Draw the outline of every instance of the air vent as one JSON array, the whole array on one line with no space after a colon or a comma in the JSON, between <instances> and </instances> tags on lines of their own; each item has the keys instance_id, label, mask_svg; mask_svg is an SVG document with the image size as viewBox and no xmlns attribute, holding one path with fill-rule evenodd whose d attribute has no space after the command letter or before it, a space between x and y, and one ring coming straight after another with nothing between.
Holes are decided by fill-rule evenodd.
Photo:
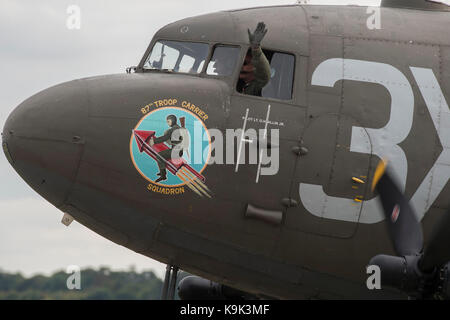
<instances>
[{"instance_id":1,"label":"air vent","mask_svg":"<svg viewBox=\"0 0 450 320\"><path fill-rule=\"evenodd\" d=\"M280 225L282 221L283 214L282 211L277 211L258 208L250 204L248 204L245 215L246 218L250 218L260 220L270 224L276 225Z\"/></svg>"}]
</instances>

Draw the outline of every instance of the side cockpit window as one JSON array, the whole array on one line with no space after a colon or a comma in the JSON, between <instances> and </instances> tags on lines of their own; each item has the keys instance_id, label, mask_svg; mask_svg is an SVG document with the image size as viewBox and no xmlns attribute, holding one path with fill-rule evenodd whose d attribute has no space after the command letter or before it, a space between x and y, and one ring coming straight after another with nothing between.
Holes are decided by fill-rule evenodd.
<instances>
[{"instance_id":1,"label":"side cockpit window","mask_svg":"<svg viewBox=\"0 0 450 320\"><path fill-rule=\"evenodd\" d=\"M291 54L282 53L268 50L263 50L259 48L258 50L249 50L245 58L244 63L241 69L237 86L237 91L243 94L283 100L291 100L292 98L294 76L295 64L295 57Z\"/></svg>"},{"instance_id":2,"label":"side cockpit window","mask_svg":"<svg viewBox=\"0 0 450 320\"><path fill-rule=\"evenodd\" d=\"M237 63L240 53L240 47L235 47L219 45L215 47L213 55L211 60L208 65L207 72L208 75L224 76L228 76L232 75L237 65Z\"/></svg>"},{"instance_id":3,"label":"side cockpit window","mask_svg":"<svg viewBox=\"0 0 450 320\"><path fill-rule=\"evenodd\" d=\"M144 65L144 70L159 70L183 73L199 74L202 70L209 51L209 44L191 42L169 41L162 40L157 42L156 42Z\"/></svg>"},{"instance_id":4,"label":"side cockpit window","mask_svg":"<svg viewBox=\"0 0 450 320\"><path fill-rule=\"evenodd\" d=\"M270 80L268 84L262 89L262 97L284 100L291 100L292 98L293 85L295 64L295 58L293 55L289 54L273 52L271 56L270 62L271 70Z\"/></svg>"}]
</instances>

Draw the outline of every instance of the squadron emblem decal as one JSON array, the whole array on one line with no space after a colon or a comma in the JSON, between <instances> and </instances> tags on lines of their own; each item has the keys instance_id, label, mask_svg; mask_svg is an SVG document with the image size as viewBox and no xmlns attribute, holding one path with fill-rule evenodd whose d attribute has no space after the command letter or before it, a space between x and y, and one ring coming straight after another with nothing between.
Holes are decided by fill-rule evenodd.
<instances>
[{"instance_id":1,"label":"squadron emblem decal","mask_svg":"<svg viewBox=\"0 0 450 320\"><path fill-rule=\"evenodd\" d=\"M211 137L204 122L208 119L208 115L198 107L184 100L178 107L178 99L165 99L153 102L141 109L141 113L145 115L133 129L130 141L130 152L133 163L138 172L150 183L147 188L149 191L169 195L177 195L185 193L185 186L201 197L211 197L211 192L207 186L204 174L211 154Z\"/></svg>"}]
</instances>

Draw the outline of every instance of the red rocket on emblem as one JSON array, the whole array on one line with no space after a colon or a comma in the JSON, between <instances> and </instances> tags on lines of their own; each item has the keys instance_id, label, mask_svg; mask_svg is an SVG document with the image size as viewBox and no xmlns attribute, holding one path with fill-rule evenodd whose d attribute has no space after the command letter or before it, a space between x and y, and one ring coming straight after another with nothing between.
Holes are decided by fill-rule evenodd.
<instances>
[{"instance_id":1,"label":"red rocket on emblem","mask_svg":"<svg viewBox=\"0 0 450 320\"><path fill-rule=\"evenodd\" d=\"M211 198L210 194L211 192L205 184L206 178L189 165L183 158L173 159L166 160L158 154L161 152L170 148L164 143L155 144L152 146L149 145L150 139L155 136L155 131L145 131L133 130L133 134L140 152L144 152L156 161L163 161L166 165L166 169L185 183L189 188L200 196L204 195Z\"/></svg>"}]
</instances>

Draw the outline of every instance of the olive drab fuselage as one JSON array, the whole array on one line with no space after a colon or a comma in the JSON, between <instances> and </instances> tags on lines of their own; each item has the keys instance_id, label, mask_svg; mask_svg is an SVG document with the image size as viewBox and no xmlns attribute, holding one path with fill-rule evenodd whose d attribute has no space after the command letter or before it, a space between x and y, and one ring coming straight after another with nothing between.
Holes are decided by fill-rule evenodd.
<instances>
[{"instance_id":1,"label":"olive drab fuselage","mask_svg":"<svg viewBox=\"0 0 450 320\"><path fill-rule=\"evenodd\" d=\"M104 76L73 81L46 90L25 101L11 115L4 128L3 140L14 168L43 197L81 223L110 240L154 259L177 266L191 273L253 293L282 298L376 298L403 297L392 291L368 290L366 267L370 258L379 253L393 254L377 197L370 187L376 165L382 157L389 158L400 182L423 224L426 239L435 220L448 210L450 167L450 39L445 31L450 21L450 12L381 7L382 29L367 29L367 8L351 6L306 6L294 5L227 11L182 20L166 26L155 34L135 73ZM247 30L261 21L265 22L268 32L261 44L263 49L279 58L291 63L292 93L284 99L247 95L236 91L239 73L249 47ZM237 164L230 160L211 164L209 160L216 155L214 132L243 129L278 130L280 142L268 151L279 153L279 166L275 173L263 175L258 164ZM148 70L143 67L155 43L163 40L206 44L209 49L203 69L194 74L160 70ZM190 164L186 152L181 159L164 159L168 180L155 183L158 157L149 142L152 135L158 138L168 127L165 119L170 113L185 119L185 137L190 140L193 160L201 153L204 157ZM235 69L227 77L207 74L207 65L217 45L238 47L240 52ZM269 220L249 214L249 205L259 208L276 219ZM236 135L233 158L238 157L240 137ZM249 151L248 143L241 149Z\"/></svg>"}]
</instances>

